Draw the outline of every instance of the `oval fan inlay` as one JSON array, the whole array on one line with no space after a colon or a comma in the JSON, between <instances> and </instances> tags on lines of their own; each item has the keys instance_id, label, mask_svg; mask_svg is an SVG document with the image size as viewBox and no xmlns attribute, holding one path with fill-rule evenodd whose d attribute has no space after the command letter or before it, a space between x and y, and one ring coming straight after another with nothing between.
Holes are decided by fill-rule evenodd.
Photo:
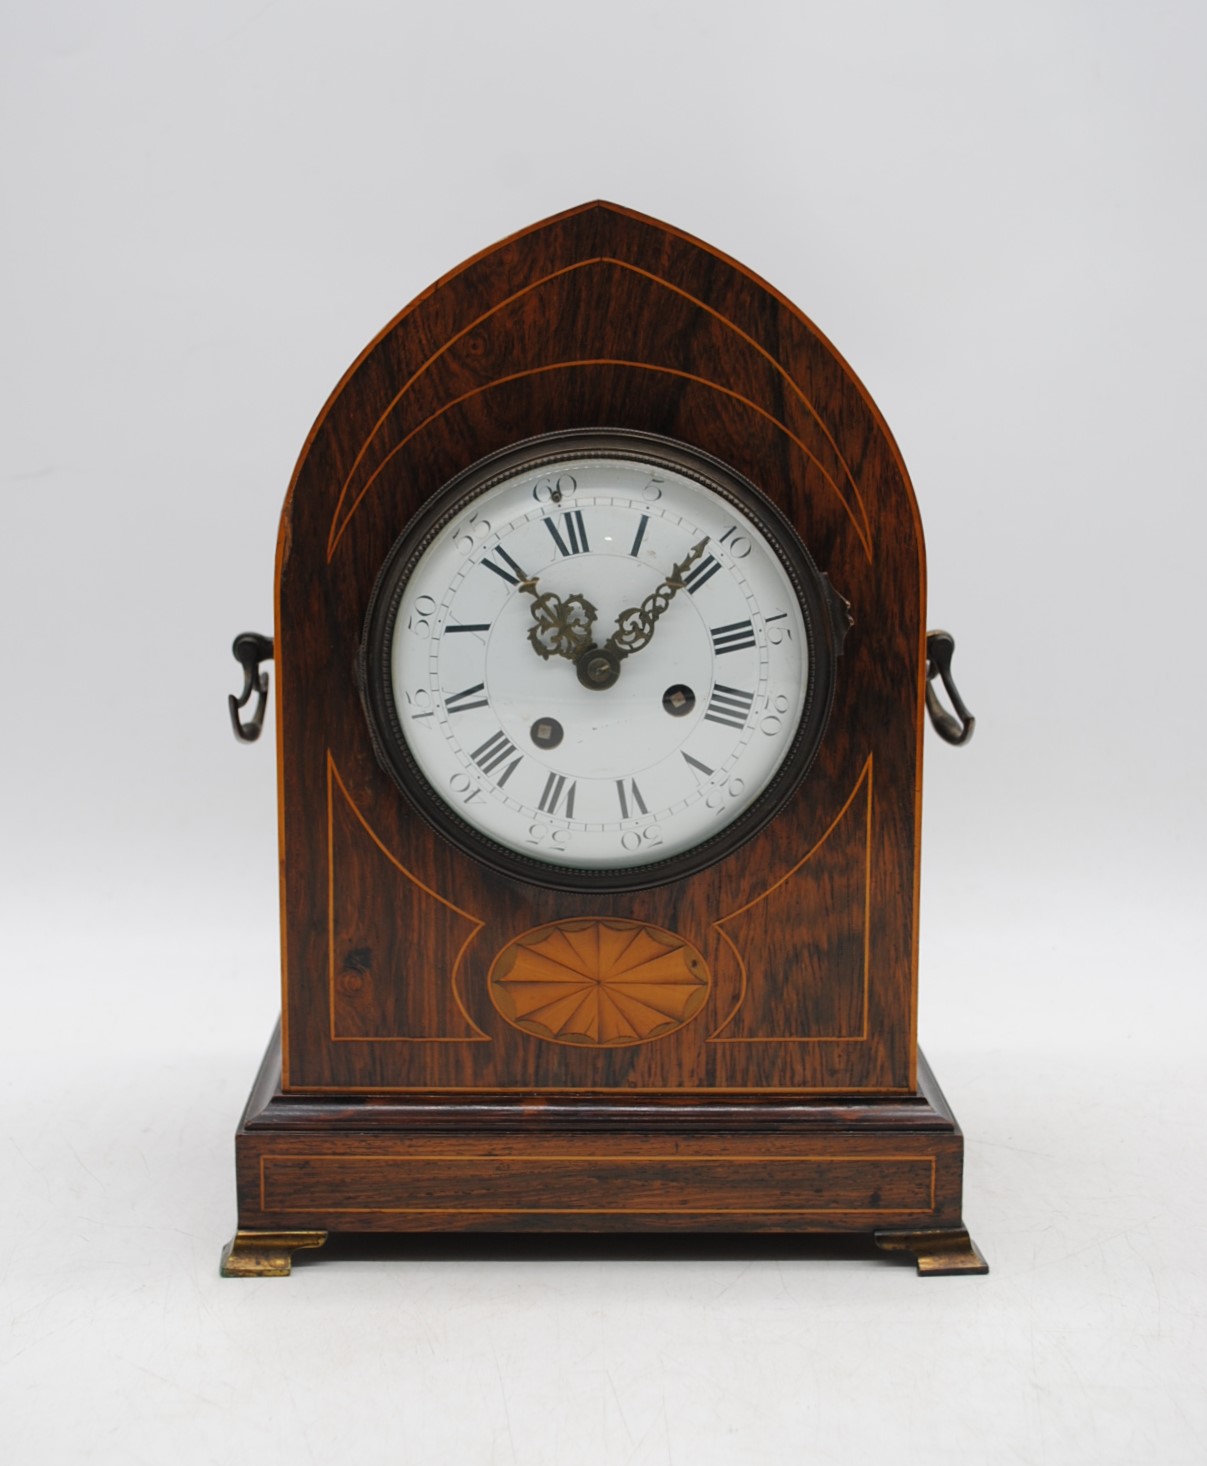
<instances>
[{"instance_id":1,"label":"oval fan inlay","mask_svg":"<svg viewBox=\"0 0 1207 1466\"><path fill-rule=\"evenodd\" d=\"M706 964L694 946L660 928L625 920L588 919L563 921L539 927L510 942L496 957L488 979L492 1000L504 1018L522 1031L543 1039L584 1046L624 1046L662 1037L687 1023L701 1009L712 981Z\"/></svg>"}]
</instances>

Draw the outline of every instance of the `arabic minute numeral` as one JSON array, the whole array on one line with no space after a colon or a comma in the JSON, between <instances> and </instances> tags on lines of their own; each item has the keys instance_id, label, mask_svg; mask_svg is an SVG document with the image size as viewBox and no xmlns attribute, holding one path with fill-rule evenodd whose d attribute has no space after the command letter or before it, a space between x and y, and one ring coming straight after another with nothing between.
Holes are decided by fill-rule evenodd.
<instances>
[{"instance_id":1,"label":"arabic minute numeral","mask_svg":"<svg viewBox=\"0 0 1207 1466\"><path fill-rule=\"evenodd\" d=\"M454 542L458 551L465 555L469 554L489 537L491 532L491 521L482 518L476 510L454 530Z\"/></svg>"},{"instance_id":2,"label":"arabic minute numeral","mask_svg":"<svg viewBox=\"0 0 1207 1466\"><path fill-rule=\"evenodd\" d=\"M789 626L775 626L773 623L787 620L787 611L765 618L765 623L769 645L779 646L786 640L792 640L792 632Z\"/></svg>"},{"instance_id":3,"label":"arabic minute numeral","mask_svg":"<svg viewBox=\"0 0 1207 1466\"><path fill-rule=\"evenodd\" d=\"M429 639L432 634L431 619L436 610L436 601L430 595L420 595L413 601L407 622L407 629L414 635L421 639Z\"/></svg>"},{"instance_id":4,"label":"arabic minute numeral","mask_svg":"<svg viewBox=\"0 0 1207 1466\"><path fill-rule=\"evenodd\" d=\"M746 783L740 776L734 776L715 788L706 796L705 806L715 814L721 814L726 804L727 800L740 798Z\"/></svg>"},{"instance_id":5,"label":"arabic minute numeral","mask_svg":"<svg viewBox=\"0 0 1207 1466\"><path fill-rule=\"evenodd\" d=\"M567 495L576 491L577 480L570 473L563 473L555 479L550 475L543 476L536 481L532 491L533 499L542 504L551 502L558 503Z\"/></svg>"},{"instance_id":6,"label":"arabic minute numeral","mask_svg":"<svg viewBox=\"0 0 1207 1466\"><path fill-rule=\"evenodd\" d=\"M462 771L456 771L449 777L449 786L453 795L463 804L469 804L482 797L481 792L469 775Z\"/></svg>"},{"instance_id":7,"label":"arabic minute numeral","mask_svg":"<svg viewBox=\"0 0 1207 1466\"><path fill-rule=\"evenodd\" d=\"M569 844L570 831L560 828L554 828L538 823L532 823L529 828L525 843L544 848L551 848L556 852L563 852Z\"/></svg>"},{"instance_id":8,"label":"arabic minute numeral","mask_svg":"<svg viewBox=\"0 0 1207 1466\"><path fill-rule=\"evenodd\" d=\"M770 737L774 736L782 730L784 717L789 711L789 700L785 694L777 694L769 700L767 714L760 720L759 727L763 734Z\"/></svg>"},{"instance_id":9,"label":"arabic minute numeral","mask_svg":"<svg viewBox=\"0 0 1207 1466\"><path fill-rule=\"evenodd\" d=\"M719 543L726 546L733 559L744 559L751 553L752 543L749 537L739 532L738 526L732 524L720 536Z\"/></svg>"},{"instance_id":10,"label":"arabic minute numeral","mask_svg":"<svg viewBox=\"0 0 1207 1466\"><path fill-rule=\"evenodd\" d=\"M622 848L631 855L646 846L655 847L663 844L663 835L661 826L654 824L649 824L638 829L631 829L622 833L620 840Z\"/></svg>"}]
</instances>

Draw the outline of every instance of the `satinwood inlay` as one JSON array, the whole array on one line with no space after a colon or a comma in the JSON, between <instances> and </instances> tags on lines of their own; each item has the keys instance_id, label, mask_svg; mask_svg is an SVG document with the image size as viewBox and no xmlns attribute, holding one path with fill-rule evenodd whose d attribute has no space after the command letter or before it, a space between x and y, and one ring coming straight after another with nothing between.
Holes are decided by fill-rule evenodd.
<instances>
[{"instance_id":1,"label":"satinwood inlay","mask_svg":"<svg viewBox=\"0 0 1207 1466\"><path fill-rule=\"evenodd\" d=\"M569 920L541 926L504 946L492 966L489 978L490 995L501 1015L520 1030L540 1038L584 1046L623 1046L658 1038L683 1026L701 1009L712 979L704 960L691 944L663 929L636 922L619 920Z\"/></svg>"}]
</instances>

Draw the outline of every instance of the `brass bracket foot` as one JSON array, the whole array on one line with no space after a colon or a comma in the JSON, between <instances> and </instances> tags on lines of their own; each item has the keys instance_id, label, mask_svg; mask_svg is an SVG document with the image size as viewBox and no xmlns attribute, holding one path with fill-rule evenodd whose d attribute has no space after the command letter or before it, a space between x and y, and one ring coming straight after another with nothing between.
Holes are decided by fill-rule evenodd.
<instances>
[{"instance_id":1,"label":"brass bracket foot","mask_svg":"<svg viewBox=\"0 0 1207 1466\"><path fill-rule=\"evenodd\" d=\"M247 1231L239 1230L222 1251L220 1272L222 1277L277 1277L290 1275L293 1251L306 1248L320 1248L328 1239L327 1231Z\"/></svg>"},{"instance_id":2,"label":"brass bracket foot","mask_svg":"<svg viewBox=\"0 0 1207 1466\"><path fill-rule=\"evenodd\" d=\"M911 1231L878 1231L874 1233L874 1242L880 1249L890 1252L904 1252L913 1254L919 1276L960 1274L986 1274L989 1270L988 1265L965 1228L922 1229Z\"/></svg>"}]
</instances>

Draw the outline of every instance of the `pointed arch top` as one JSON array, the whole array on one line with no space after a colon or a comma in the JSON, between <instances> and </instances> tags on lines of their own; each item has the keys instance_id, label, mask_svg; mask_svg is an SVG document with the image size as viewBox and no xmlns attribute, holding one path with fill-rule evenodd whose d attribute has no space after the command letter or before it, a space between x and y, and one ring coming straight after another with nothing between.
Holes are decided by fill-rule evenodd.
<instances>
[{"instance_id":1,"label":"pointed arch top","mask_svg":"<svg viewBox=\"0 0 1207 1466\"><path fill-rule=\"evenodd\" d=\"M362 824L410 879L484 921L481 943L464 948L464 994L482 996L491 941L559 918L601 918L597 896L515 884L455 848L413 810L374 757L356 672L372 588L398 537L448 481L487 455L537 435L579 428L628 429L680 440L721 460L775 501L853 612L855 625L844 644L828 729L811 770L782 811L735 856L675 883L635 893L618 913L673 930L694 921L717 961L727 960L704 917L747 910L803 870L785 903L804 942L844 941L846 967L861 974L864 1038L760 1046L757 1061L743 1057L749 1034L696 1055L693 1083L797 1089L913 1086L921 747L925 681L925 557L917 506L900 454L868 393L822 332L782 294L736 261L682 231L617 205L597 200L540 222L475 255L417 296L375 337L341 378L305 442L283 508L277 554L275 648L283 925L286 1087L349 1085L373 1091L464 1083L510 1085L535 1081L499 1035L458 1059L454 1045L400 1046L367 1037L337 1044L328 1036L332 950L356 978L369 958L404 971L409 949L397 941L396 917L371 904L382 887L364 858L354 870L331 840L327 767L334 766ZM800 865L819 843L874 758L875 792L867 785L864 862ZM863 882L862 926L834 934L834 882ZM646 1069L583 1078L608 1086L680 1084L651 1049ZM744 971L779 972L761 946L760 923L749 923L733 961ZM493 1033L491 1011L479 1003L471 1022Z\"/></svg>"},{"instance_id":2,"label":"pointed arch top","mask_svg":"<svg viewBox=\"0 0 1207 1466\"><path fill-rule=\"evenodd\" d=\"M615 394L583 392L580 384L589 373L631 377L628 395L645 401L640 425L687 437L673 407L689 386L697 391L695 417L730 415L752 414L770 428L840 514L867 560L874 558L877 522L885 510L912 523L922 553L916 503L901 457L870 395L819 328L779 291L735 260L671 225L599 199L550 217L479 252L419 294L381 330L344 374L322 410L304 446L287 497L282 522L282 559L297 545L298 513L322 519L322 558L331 563L356 516L411 447L426 444L443 418L467 408L488 419L495 410L491 399L531 392L537 405L559 394L561 377L582 405L553 423L537 414L531 431L569 425L622 426ZM699 442L726 458L725 442Z\"/></svg>"}]
</instances>

